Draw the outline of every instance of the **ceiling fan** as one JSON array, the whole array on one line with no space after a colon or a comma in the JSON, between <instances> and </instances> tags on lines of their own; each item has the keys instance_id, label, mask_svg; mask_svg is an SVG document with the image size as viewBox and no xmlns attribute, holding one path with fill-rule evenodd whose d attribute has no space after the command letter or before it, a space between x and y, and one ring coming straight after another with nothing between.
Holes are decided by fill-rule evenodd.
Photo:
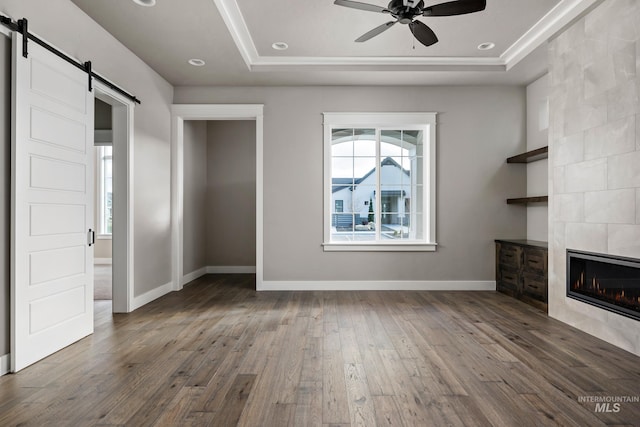
<instances>
[{"instance_id":1,"label":"ceiling fan","mask_svg":"<svg viewBox=\"0 0 640 427\"><path fill-rule=\"evenodd\" d=\"M334 4L341 6L362 10L381 13L389 14L396 20L387 22L369 31L358 38L354 42L364 42L382 33L397 23L408 24L410 30L416 39L425 46L431 46L439 41L433 30L423 23L414 19L419 16L449 16L466 14L484 10L486 6L486 0L463 0L451 1L426 7L423 0L391 0L386 8L375 5L349 0L335 0Z\"/></svg>"}]
</instances>

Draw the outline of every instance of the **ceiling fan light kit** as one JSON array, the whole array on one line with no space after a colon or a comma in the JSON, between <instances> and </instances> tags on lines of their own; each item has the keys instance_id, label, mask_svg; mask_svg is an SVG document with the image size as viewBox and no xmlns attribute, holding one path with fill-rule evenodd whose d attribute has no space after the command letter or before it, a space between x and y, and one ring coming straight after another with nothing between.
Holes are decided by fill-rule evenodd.
<instances>
[{"instance_id":1,"label":"ceiling fan light kit","mask_svg":"<svg viewBox=\"0 0 640 427\"><path fill-rule=\"evenodd\" d=\"M364 42L376 36L390 28L397 23L406 24L415 38L425 46L430 46L438 42L438 38L431 28L415 18L420 16L431 17L452 16L478 12L486 9L486 0L456 0L425 7L423 0L391 0L386 8L375 5L349 0L335 0L334 4L341 6L378 13L390 14L395 20L382 24L359 37L355 42Z\"/></svg>"}]
</instances>

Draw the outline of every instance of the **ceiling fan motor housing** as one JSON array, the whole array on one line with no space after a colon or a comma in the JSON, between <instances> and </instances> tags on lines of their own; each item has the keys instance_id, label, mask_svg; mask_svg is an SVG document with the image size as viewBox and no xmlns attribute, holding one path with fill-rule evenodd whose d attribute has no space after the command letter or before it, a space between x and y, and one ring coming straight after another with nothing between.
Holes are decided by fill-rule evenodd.
<instances>
[{"instance_id":1,"label":"ceiling fan motor housing","mask_svg":"<svg viewBox=\"0 0 640 427\"><path fill-rule=\"evenodd\" d=\"M422 0L416 3L415 7L407 6L404 4L409 3L405 0L391 0L389 3L387 8L392 16L396 18L399 22L403 24L407 24L411 23L416 16L422 15L424 6L424 1Z\"/></svg>"}]
</instances>

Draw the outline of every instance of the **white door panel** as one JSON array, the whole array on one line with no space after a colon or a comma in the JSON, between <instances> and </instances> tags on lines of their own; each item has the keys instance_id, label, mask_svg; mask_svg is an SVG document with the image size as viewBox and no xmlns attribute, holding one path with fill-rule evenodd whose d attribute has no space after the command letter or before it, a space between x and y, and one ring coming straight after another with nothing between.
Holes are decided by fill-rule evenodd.
<instances>
[{"instance_id":1,"label":"white door panel","mask_svg":"<svg viewBox=\"0 0 640 427\"><path fill-rule=\"evenodd\" d=\"M14 82L12 156L12 200L12 371L17 371L86 336L93 332L93 247L89 245L89 229L93 229L93 93L88 92L88 75L32 42L27 59L22 56L22 36L13 33L13 76Z\"/></svg>"},{"instance_id":2,"label":"white door panel","mask_svg":"<svg viewBox=\"0 0 640 427\"><path fill-rule=\"evenodd\" d=\"M85 314L87 310L85 294L86 287L82 284L73 288L64 290L57 293L45 296L31 301L29 313L30 333L33 334L54 326L59 324L64 321L79 317Z\"/></svg>"},{"instance_id":3,"label":"white door panel","mask_svg":"<svg viewBox=\"0 0 640 427\"><path fill-rule=\"evenodd\" d=\"M58 158L42 157L34 155L29 155L30 179L30 189L58 190L63 191L85 193L87 186L87 165L80 163L61 160ZM43 195L40 196L47 199L49 195Z\"/></svg>"},{"instance_id":4,"label":"white door panel","mask_svg":"<svg viewBox=\"0 0 640 427\"><path fill-rule=\"evenodd\" d=\"M30 44L29 51L32 79L29 83L31 91L42 96L51 100L60 104L64 104L82 115L87 113L86 93L87 89L87 74L77 69L50 53L46 53L45 50L37 46L36 48L45 53L49 57L35 57L31 54L32 48L36 44ZM79 75L83 76L84 81L75 77Z\"/></svg>"},{"instance_id":5,"label":"white door panel","mask_svg":"<svg viewBox=\"0 0 640 427\"><path fill-rule=\"evenodd\" d=\"M78 122L56 114L36 108L31 108L31 124L30 135L31 139L53 144L59 147L66 148L77 151L81 153L85 153L85 139L86 131L84 123Z\"/></svg>"},{"instance_id":6,"label":"white door panel","mask_svg":"<svg viewBox=\"0 0 640 427\"><path fill-rule=\"evenodd\" d=\"M29 285L35 285L56 280L86 273L85 264L85 245L33 252L29 253L30 275Z\"/></svg>"},{"instance_id":7,"label":"white door panel","mask_svg":"<svg viewBox=\"0 0 640 427\"><path fill-rule=\"evenodd\" d=\"M62 234L81 233L88 229L88 224L86 224L86 207L81 205L67 204L31 204L29 217L30 223L30 236L34 237L39 236L46 236ZM56 222L48 221L49 218L57 218Z\"/></svg>"}]
</instances>

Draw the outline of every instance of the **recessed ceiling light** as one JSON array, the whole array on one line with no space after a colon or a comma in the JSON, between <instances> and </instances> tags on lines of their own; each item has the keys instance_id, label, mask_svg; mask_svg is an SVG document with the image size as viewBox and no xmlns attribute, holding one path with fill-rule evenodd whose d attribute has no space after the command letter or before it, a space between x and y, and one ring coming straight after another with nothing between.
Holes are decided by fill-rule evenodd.
<instances>
[{"instance_id":1,"label":"recessed ceiling light","mask_svg":"<svg viewBox=\"0 0 640 427\"><path fill-rule=\"evenodd\" d=\"M156 0L133 0L133 2L141 6L151 7L156 5Z\"/></svg>"},{"instance_id":2,"label":"recessed ceiling light","mask_svg":"<svg viewBox=\"0 0 640 427\"><path fill-rule=\"evenodd\" d=\"M198 67L203 66L206 64L204 60L195 58L193 59L191 59L187 62L191 65L196 66Z\"/></svg>"},{"instance_id":3,"label":"recessed ceiling light","mask_svg":"<svg viewBox=\"0 0 640 427\"><path fill-rule=\"evenodd\" d=\"M495 43L491 42L484 42L486 43L482 43L476 48L479 50L489 50L494 48L495 47Z\"/></svg>"},{"instance_id":4,"label":"recessed ceiling light","mask_svg":"<svg viewBox=\"0 0 640 427\"><path fill-rule=\"evenodd\" d=\"M283 42L276 42L272 44L272 48L276 50L285 50L289 47L287 43Z\"/></svg>"}]
</instances>

